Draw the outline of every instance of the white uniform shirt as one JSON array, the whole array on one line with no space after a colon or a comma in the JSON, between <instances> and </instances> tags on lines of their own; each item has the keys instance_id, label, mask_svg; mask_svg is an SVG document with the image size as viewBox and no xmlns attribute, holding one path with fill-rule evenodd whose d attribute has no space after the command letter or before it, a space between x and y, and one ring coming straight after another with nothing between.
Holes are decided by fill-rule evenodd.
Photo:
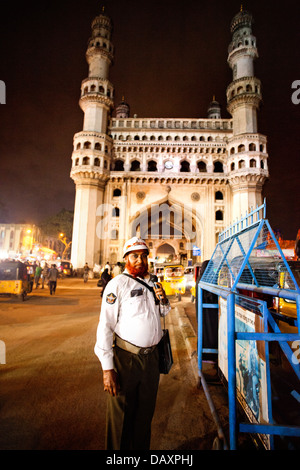
<instances>
[{"instance_id":1,"label":"white uniform shirt","mask_svg":"<svg viewBox=\"0 0 300 470\"><path fill-rule=\"evenodd\" d=\"M114 278L109 282L104 290L99 322L97 332L97 339L94 350L101 363L103 370L113 369L113 338L114 332L121 338L139 347L149 347L158 344L162 336L162 332L160 320L160 316L165 316L171 309L170 305L155 304L153 293L137 281L122 274ZM148 285L153 287L153 282L149 279L143 279Z\"/></svg>"}]
</instances>

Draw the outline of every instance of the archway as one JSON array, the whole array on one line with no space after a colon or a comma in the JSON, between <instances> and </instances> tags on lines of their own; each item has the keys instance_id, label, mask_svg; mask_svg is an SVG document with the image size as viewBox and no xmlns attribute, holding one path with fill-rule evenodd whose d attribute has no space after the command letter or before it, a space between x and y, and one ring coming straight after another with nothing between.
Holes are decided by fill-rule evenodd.
<instances>
[{"instance_id":1,"label":"archway","mask_svg":"<svg viewBox=\"0 0 300 470\"><path fill-rule=\"evenodd\" d=\"M202 228L196 211L189 205L185 206L178 203L171 203L168 199L146 207L140 212L133 216L130 222L130 234L132 237L136 235L146 240L150 248L150 257L155 262L159 257L158 249L164 245L169 245L172 249L173 262L178 262L186 264L188 259L192 259L193 262L200 262L200 256L194 256L193 248L196 246L199 249L203 250L203 241L201 236Z\"/></svg>"},{"instance_id":2,"label":"archway","mask_svg":"<svg viewBox=\"0 0 300 470\"><path fill-rule=\"evenodd\" d=\"M165 262L171 262L173 261L176 254L175 249L173 246L168 243L164 243L158 247L156 251L156 259L157 257L158 261Z\"/></svg>"}]
</instances>

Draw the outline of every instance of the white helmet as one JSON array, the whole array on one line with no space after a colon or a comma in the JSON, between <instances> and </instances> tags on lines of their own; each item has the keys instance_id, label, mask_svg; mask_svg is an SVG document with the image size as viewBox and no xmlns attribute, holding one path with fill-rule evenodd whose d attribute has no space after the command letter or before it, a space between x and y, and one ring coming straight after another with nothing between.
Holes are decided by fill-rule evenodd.
<instances>
[{"instance_id":1,"label":"white helmet","mask_svg":"<svg viewBox=\"0 0 300 470\"><path fill-rule=\"evenodd\" d=\"M123 249L123 259L127 253L138 250L147 250L147 251L149 255L149 250L147 245L145 241L137 237L133 237L126 242Z\"/></svg>"}]
</instances>

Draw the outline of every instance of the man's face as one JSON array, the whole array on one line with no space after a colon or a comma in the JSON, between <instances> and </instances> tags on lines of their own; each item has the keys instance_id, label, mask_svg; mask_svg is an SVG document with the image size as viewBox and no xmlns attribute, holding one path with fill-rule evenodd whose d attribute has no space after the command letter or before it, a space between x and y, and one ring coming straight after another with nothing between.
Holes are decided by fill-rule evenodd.
<instances>
[{"instance_id":1,"label":"man's face","mask_svg":"<svg viewBox=\"0 0 300 470\"><path fill-rule=\"evenodd\" d=\"M148 271L148 255L146 251L144 250L138 250L131 252L125 256L126 266L126 267L130 274L135 275L144 276Z\"/></svg>"}]
</instances>

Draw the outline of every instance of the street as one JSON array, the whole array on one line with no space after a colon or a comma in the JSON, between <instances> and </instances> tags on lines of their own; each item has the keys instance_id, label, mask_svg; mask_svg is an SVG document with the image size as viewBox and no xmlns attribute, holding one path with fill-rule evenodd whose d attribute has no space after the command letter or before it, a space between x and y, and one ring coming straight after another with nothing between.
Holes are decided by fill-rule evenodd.
<instances>
[{"instance_id":1,"label":"street","mask_svg":"<svg viewBox=\"0 0 300 470\"><path fill-rule=\"evenodd\" d=\"M106 397L103 391L101 365L93 352L101 302L96 280L90 280L85 285L80 278L59 279L56 294L51 297L48 289L35 288L24 302L14 298L0 297L0 339L6 345L6 364L0 364L1 381L0 400L0 450L104 450ZM153 420L151 450L210 450L217 433L203 390L197 387L197 377L192 363L195 359L195 333L183 312L184 303L190 301L186 296L181 302L171 299L172 309L165 324L170 331L173 350L174 364L170 373L161 377L156 410ZM217 409L226 427L227 397L218 388L211 393L217 393ZM189 343L184 337L189 336Z\"/></svg>"}]
</instances>

